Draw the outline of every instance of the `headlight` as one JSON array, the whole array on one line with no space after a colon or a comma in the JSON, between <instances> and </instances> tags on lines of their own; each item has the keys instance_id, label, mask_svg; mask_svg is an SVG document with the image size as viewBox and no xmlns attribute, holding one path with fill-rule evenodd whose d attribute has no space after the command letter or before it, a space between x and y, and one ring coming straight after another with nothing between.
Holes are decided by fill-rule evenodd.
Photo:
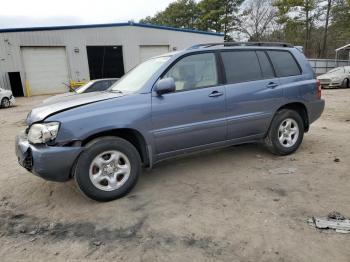
<instances>
[{"instance_id":1,"label":"headlight","mask_svg":"<svg viewBox=\"0 0 350 262\"><path fill-rule=\"evenodd\" d=\"M330 80L333 82L339 82L343 79L340 77L334 77Z\"/></svg>"},{"instance_id":2,"label":"headlight","mask_svg":"<svg viewBox=\"0 0 350 262\"><path fill-rule=\"evenodd\" d=\"M46 142L54 140L57 136L58 131L59 127L59 122L49 122L51 123L33 124L30 128L28 134L28 141L34 144L46 143Z\"/></svg>"}]
</instances>

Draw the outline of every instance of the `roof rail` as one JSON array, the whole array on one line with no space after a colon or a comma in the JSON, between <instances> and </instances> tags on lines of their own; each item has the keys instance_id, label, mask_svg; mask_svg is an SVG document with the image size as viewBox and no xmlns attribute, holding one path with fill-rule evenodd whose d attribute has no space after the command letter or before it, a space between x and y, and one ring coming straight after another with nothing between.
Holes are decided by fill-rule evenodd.
<instances>
[{"instance_id":1,"label":"roof rail","mask_svg":"<svg viewBox=\"0 0 350 262\"><path fill-rule=\"evenodd\" d=\"M284 47L294 47L294 46L288 43L280 42L224 42L220 43L212 43L200 44L194 45L187 49L209 48L210 47L217 46L221 45L225 47L232 46L265 46Z\"/></svg>"}]
</instances>

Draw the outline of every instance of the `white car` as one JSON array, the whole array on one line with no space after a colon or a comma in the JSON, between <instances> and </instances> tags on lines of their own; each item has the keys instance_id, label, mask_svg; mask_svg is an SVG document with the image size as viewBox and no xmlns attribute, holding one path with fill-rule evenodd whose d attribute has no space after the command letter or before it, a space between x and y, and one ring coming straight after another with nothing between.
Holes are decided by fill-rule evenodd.
<instances>
[{"instance_id":1,"label":"white car","mask_svg":"<svg viewBox=\"0 0 350 262\"><path fill-rule=\"evenodd\" d=\"M320 82L322 88L336 88L340 87L345 88L349 88L350 86L350 66L345 66L341 67L338 67L333 69L328 72L317 77L317 78Z\"/></svg>"},{"instance_id":2,"label":"white car","mask_svg":"<svg viewBox=\"0 0 350 262\"><path fill-rule=\"evenodd\" d=\"M110 87L117 81L120 79L118 78L107 78L103 79L100 79L92 80L74 90L74 92L70 92L62 94L56 95L47 99L44 100L43 103L53 102L59 100L64 97L68 97L79 94L86 93L94 92L103 91L107 90Z\"/></svg>"},{"instance_id":3,"label":"white car","mask_svg":"<svg viewBox=\"0 0 350 262\"><path fill-rule=\"evenodd\" d=\"M6 90L0 87L0 108L6 108L10 107L10 106L15 104L15 98L14 98L11 90Z\"/></svg>"}]
</instances>

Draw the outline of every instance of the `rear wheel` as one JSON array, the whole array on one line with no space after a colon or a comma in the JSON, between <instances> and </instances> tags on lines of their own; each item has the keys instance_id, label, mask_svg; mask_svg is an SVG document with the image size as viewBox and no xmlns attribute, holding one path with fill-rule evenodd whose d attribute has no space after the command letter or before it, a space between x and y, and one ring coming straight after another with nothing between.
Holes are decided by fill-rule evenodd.
<instances>
[{"instance_id":1,"label":"rear wheel","mask_svg":"<svg viewBox=\"0 0 350 262\"><path fill-rule=\"evenodd\" d=\"M10 100L8 98L4 97L1 101L1 107L6 108L10 107Z\"/></svg>"},{"instance_id":2,"label":"rear wheel","mask_svg":"<svg viewBox=\"0 0 350 262\"><path fill-rule=\"evenodd\" d=\"M277 112L273 120L269 129L267 137L265 139L265 144L269 151L277 155L286 155L294 153L299 147L303 139L304 131L304 127L303 120L297 112L293 110L284 109Z\"/></svg>"},{"instance_id":3,"label":"rear wheel","mask_svg":"<svg viewBox=\"0 0 350 262\"><path fill-rule=\"evenodd\" d=\"M141 172L141 162L139 154L135 147L130 143L124 139L112 137L105 137L94 140L87 145L86 148L79 158L77 162L75 173L75 181L80 190L87 196L98 201L110 201L124 196L134 187Z\"/></svg>"}]
</instances>

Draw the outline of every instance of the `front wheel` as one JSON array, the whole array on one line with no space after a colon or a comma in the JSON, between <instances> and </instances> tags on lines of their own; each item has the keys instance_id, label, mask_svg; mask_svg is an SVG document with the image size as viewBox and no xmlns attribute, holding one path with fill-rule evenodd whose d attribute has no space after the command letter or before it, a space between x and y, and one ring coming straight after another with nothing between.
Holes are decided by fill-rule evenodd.
<instances>
[{"instance_id":1,"label":"front wheel","mask_svg":"<svg viewBox=\"0 0 350 262\"><path fill-rule=\"evenodd\" d=\"M6 108L10 107L10 100L8 98L4 97L1 101L1 107Z\"/></svg>"},{"instance_id":2,"label":"front wheel","mask_svg":"<svg viewBox=\"0 0 350 262\"><path fill-rule=\"evenodd\" d=\"M141 162L139 154L135 147L130 143L123 139L115 137L104 137L102 138L98 138L87 144L86 148L79 158L77 162L74 178L79 189L88 197L97 201L110 201L122 197L128 193L135 185L141 172Z\"/></svg>"},{"instance_id":3,"label":"front wheel","mask_svg":"<svg viewBox=\"0 0 350 262\"><path fill-rule=\"evenodd\" d=\"M347 78L343 80L342 84L342 88L350 88L350 83L349 78L348 80Z\"/></svg>"},{"instance_id":4,"label":"front wheel","mask_svg":"<svg viewBox=\"0 0 350 262\"><path fill-rule=\"evenodd\" d=\"M277 112L272 122L267 135L265 139L265 144L268 150L274 154L279 155L286 155L294 153L299 147L303 139L304 131L304 127L303 120L298 112L292 110L284 109Z\"/></svg>"}]
</instances>

